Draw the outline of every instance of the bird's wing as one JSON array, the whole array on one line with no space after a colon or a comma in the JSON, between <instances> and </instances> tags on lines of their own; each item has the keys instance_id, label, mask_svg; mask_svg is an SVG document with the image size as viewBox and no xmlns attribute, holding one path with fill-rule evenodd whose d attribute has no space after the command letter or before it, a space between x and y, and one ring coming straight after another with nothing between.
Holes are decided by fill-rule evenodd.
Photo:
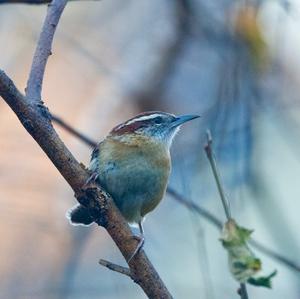
<instances>
[{"instance_id":1,"label":"bird's wing","mask_svg":"<svg viewBox=\"0 0 300 299\"><path fill-rule=\"evenodd\" d=\"M94 149L92 153L90 162L89 166L89 170L91 170L93 172L97 172L99 164L99 153L102 142L100 142Z\"/></svg>"}]
</instances>

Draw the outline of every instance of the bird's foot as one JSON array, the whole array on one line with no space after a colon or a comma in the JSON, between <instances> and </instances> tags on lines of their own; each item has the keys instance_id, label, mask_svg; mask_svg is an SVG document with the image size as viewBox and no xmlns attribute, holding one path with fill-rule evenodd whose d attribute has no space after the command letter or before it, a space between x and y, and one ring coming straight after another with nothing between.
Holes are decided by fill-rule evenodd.
<instances>
[{"instance_id":1,"label":"bird's foot","mask_svg":"<svg viewBox=\"0 0 300 299\"><path fill-rule=\"evenodd\" d=\"M137 255L142 248L145 242L145 240L144 236L136 236L135 234L134 239L135 239L139 241L139 242L136 248L129 259L128 258L128 263Z\"/></svg>"},{"instance_id":2,"label":"bird's foot","mask_svg":"<svg viewBox=\"0 0 300 299\"><path fill-rule=\"evenodd\" d=\"M83 186L83 188L87 188L90 183L94 182L98 179L99 175L97 172L93 172L89 178L87 180Z\"/></svg>"}]
</instances>

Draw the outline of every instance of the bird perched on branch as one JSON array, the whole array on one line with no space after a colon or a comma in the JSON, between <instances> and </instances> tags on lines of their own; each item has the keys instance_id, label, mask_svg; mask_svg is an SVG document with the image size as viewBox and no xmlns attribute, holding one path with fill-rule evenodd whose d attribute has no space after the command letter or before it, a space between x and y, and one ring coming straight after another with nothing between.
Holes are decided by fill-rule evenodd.
<instances>
[{"instance_id":1,"label":"bird perched on branch","mask_svg":"<svg viewBox=\"0 0 300 299\"><path fill-rule=\"evenodd\" d=\"M163 112L145 112L134 117L115 127L104 140L100 142L93 152L89 168L91 170L93 179L97 179L102 187L111 195L116 205L126 220L130 223L137 223L139 227L141 235L140 241L138 247L132 255L130 259L137 253L144 243L144 233L142 223L144 216L155 208L162 199L165 193L171 168L170 151L170 147L173 139L182 124L200 116L197 115L186 115L177 117L171 114ZM66 214L72 224L77 224L89 225L94 221L90 215L88 209L80 205L76 205Z\"/></svg>"}]
</instances>

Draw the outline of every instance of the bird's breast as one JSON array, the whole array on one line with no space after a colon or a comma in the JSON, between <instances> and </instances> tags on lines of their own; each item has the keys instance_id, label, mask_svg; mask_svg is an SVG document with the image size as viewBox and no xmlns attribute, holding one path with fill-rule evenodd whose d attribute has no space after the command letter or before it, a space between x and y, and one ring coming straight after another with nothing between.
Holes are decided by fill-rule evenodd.
<instances>
[{"instance_id":1,"label":"bird's breast","mask_svg":"<svg viewBox=\"0 0 300 299\"><path fill-rule=\"evenodd\" d=\"M101 145L99 152L99 178L102 185L112 196L122 213L128 221L136 221L130 218L142 217L155 208L162 198L165 192L170 170L170 159L169 150L162 145L153 143L147 144L135 144L129 145L113 141Z\"/></svg>"}]
</instances>

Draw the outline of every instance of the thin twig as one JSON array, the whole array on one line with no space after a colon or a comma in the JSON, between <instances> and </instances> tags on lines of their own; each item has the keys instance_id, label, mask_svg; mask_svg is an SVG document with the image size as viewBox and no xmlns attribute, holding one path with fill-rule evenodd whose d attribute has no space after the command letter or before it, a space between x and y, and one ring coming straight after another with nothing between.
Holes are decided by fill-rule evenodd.
<instances>
[{"instance_id":1,"label":"thin twig","mask_svg":"<svg viewBox=\"0 0 300 299\"><path fill-rule=\"evenodd\" d=\"M134 279L129 268L125 267L115 264L103 259L100 259L99 262L99 264L113 271L118 272L127 276L133 279L134 281Z\"/></svg>"},{"instance_id":2,"label":"thin twig","mask_svg":"<svg viewBox=\"0 0 300 299\"><path fill-rule=\"evenodd\" d=\"M209 130L207 130L207 143L204 147L206 154L211 166L212 170L217 186L219 193L228 222L231 218L231 212L229 202L226 197L225 194L221 180L219 172L217 167L216 162L214 155L212 146L212 142L213 142L211 134ZM239 292L241 299L248 299L248 295L246 285L245 283L240 283L240 292Z\"/></svg>"},{"instance_id":3,"label":"thin twig","mask_svg":"<svg viewBox=\"0 0 300 299\"><path fill-rule=\"evenodd\" d=\"M201 216L209 222L216 226L219 229L223 228L222 227L222 222L218 218L208 211L182 195L177 192L176 190L171 187L167 187L167 193L176 201L187 208L188 209L194 211L199 215Z\"/></svg>"},{"instance_id":4,"label":"thin twig","mask_svg":"<svg viewBox=\"0 0 300 299\"><path fill-rule=\"evenodd\" d=\"M242 299L247 299L249 298L248 295L246 287L246 284L245 283L241 283L240 286L239 291L238 289L238 293Z\"/></svg>"},{"instance_id":5,"label":"thin twig","mask_svg":"<svg viewBox=\"0 0 300 299\"><path fill-rule=\"evenodd\" d=\"M231 218L231 213L229 201L227 200L222 184L220 175L217 167L216 162L212 148L212 139L210 131L208 129L207 134L207 143L204 148L211 166L216 183L223 206L227 219L228 220L232 219Z\"/></svg>"},{"instance_id":6,"label":"thin twig","mask_svg":"<svg viewBox=\"0 0 300 299\"><path fill-rule=\"evenodd\" d=\"M223 228L222 227L222 221L210 212L177 192L176 190L169 186L167 190L172 199L177 201L178 203L195 212L209 222L219 229ZM253 239L252 238L249 242L252 246L261 252L286 266L291 269L297 272L300 272L300 265L295 263L295 262L284 256L267 247L259 242ZM57 123L63 128L78 138L87 145L93 147L98 143L88 137L83 133L72 127L64 121L62 121L60 117L56 116L52 116L53 122ZM70 130L67 128L71 128Z\"/></svg>"},{"instance_id":7,"label":"thin twig","mask_svg":"<svg viewBox=\"0 0 300 299\"><path fill-rule=\"evenodd\" d=\"M209 222L219 229L223 227L221 220L214 215L210 212L197 204L186 198L171 187L168 187L167 191L169 195L171 195L173 199L187 208L195 212ZM297 271L295 272L300 272L300 265L296 263L288 258L278 253L262 244L254 239L251 239L249 242L254 248L277 261L281 263L292 270Z\"/></svg>"},{"instance_id":8,"label":"thin twig","mask_svg":"<svg viewBox=\"0 0 300 299\"><path fill-rule=\"evenodd\" d=\"M63 120L59 117L55 115L51 114L51 117L52 121L59 125L67 131L72 135L76 137L80 140L82 141L89 146L93 148L96 147L97 143L95 142L90 138L81 133L68 124Z\"/></svg>"},{"instance_id":9,"label":"thin twig","mask_svg":"<svg viewBox=\"0 0 300 299\"><path fill-rule=\"evenodd\" d=\"M278 261L287 267L297 272L300 272L300 264L298 264L285 256L281 254L276 252L269 248L252 238L249 240L249 244L252 244L250 245L266 255L273 259Z\"/></svg>"},{"instance_id":10,"label":"thin twig","mask_svg":"<svg viewBox=\"0 0 300 299\"><path fill-rule=\"evenodd\" d=\"M43 80L46 66L48 58L51 53L52 43L56 28L62 13L67 3L67 0L53 0L48 6L47 14L42 28L34 55L28 81L27 80L26 96L31 103L41 101L41 93Z\"/></svg>"}]
</instances>

